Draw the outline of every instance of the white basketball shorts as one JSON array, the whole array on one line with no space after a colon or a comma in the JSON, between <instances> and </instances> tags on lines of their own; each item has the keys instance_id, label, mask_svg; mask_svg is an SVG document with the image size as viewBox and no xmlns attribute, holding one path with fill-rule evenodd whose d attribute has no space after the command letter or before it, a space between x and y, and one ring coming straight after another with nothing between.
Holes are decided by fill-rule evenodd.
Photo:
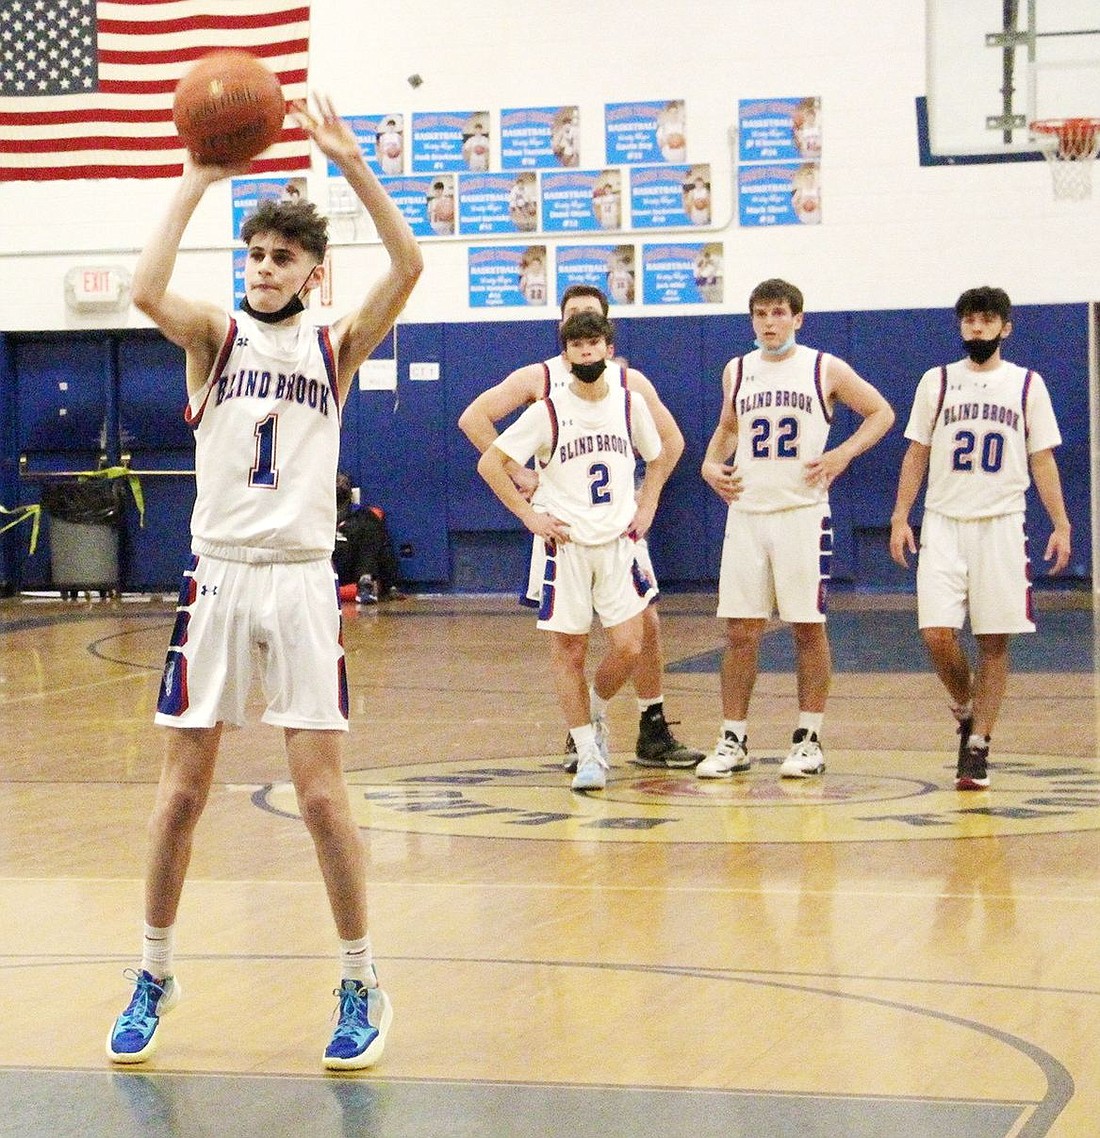
<instances>
[{"instance_id":1,"label":"white basketball shorts","mask_svg":"<svg viewBox=\"0 0 1100 1138\"><path fill-rule=\"evenodd\" d=\"M829 505L825 503L767 513L756 513L730 509L727 518L720 568L718 618L769 619L777 611L780 618L787 623L822 623L826 620L827 588L830 577L833 535Z\"/></svg>"},{"instance_id":2,"label":"white basketball shorts","mask_svg":"<svg viewBox=\"0 0 1100 1138\"><path fill-rule=\"evenodd\" d=\"M254 667L259 674L266 702L262 722L282 727L323 730L348 730L348 695L337 585L331 562L325 559L289 563L255 564L223 560L203 555L194 557L184 575L155 718L157 724L180 727L210 727L222 722L231 726L243 726Z\"/></svg>"},{"instance_id":3,"label":"white basketball shorts","mask_svg":"<svg viewBox=\"0 0 1100 1138\"><path fill-rule=\"evenodd\" d=\"M984 519L959 520L926 510L922 520L917 571L918 627L962 628L968 612L971 630L975 634L1014 634L1035 631L1024 515L1019 513Z\"/></svg>"},{"instance_id":4,"label":"white basketball shorts","mask_svg":"<svg viewBox=\"0 0 1100 1138\"><path fill-rule=\"evenodd\" d=\"M539 629L583 636L590 631L594 611L604 627L615 627L643 611L657 595L656 582L642 569L637 556L638 543L626 536L597 546L544 542L543 578L541 583L537 625Z\"/></svg>"}]
</instances>

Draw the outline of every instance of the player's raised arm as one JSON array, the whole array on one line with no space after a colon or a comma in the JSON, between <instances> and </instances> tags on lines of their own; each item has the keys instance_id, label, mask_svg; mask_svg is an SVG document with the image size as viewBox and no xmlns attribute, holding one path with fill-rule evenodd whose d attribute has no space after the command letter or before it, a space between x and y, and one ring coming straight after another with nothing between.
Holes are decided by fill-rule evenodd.
<instances>
[{"instance_id":1,"label":"player's raised arm","mask_svg":"<svg viewBox=\"0 0 1100 1138\"><path fill-rule=\"evenodd\" d=\"M167 338L185 350L188 358L187 376L189 388L204 381L228 327L228 314L216 305L186 297L168 290L184 231L209 185L244 169L198 164L188 157L184 164L183 175L176 185L165 213L143 248L135 267L132 288L132 299L135 306L155 323Z\"/></svg>"},{"instance_id":2,"label":"player's raised arm","mask_svg":"<svg viewBox=\"0 0 1100 1138\"><path fill-rule=\"evenodd\" d=\"M335 163L372 218L382 244L389 256L389 268L370 290L359 308L336 322L333 328L339 340L338 379L341 397L345 395L357 369L392 326L405 304L423 269L423 258L417 241L403 215L363 159L354 135L327 97L315 96L315 114L300 101L291 105L291 113L296 123L309 134L323 154Z\"/></svg>"}]
</instances>

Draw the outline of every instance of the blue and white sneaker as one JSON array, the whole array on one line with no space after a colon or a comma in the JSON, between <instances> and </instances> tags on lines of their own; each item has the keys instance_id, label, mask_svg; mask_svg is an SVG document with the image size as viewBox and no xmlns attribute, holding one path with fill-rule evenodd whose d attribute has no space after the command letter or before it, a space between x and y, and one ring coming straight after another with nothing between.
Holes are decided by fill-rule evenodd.
<instances>
[{"instance_id":1,"label":"blue and white sneaker","mask_svg":"<svg viewBox=\"0 0 1100 1138\"><path fill-rule=\"evenodd\" d=\"M135 991L129 1004L113 1025L106 1042L106 1053L111 1061L123 1064L134 1064L143 1062L152 1056L156 1049L158 1040L157 1030L160 1018L177 1004L182 994L180 986L173 976L158 980L145 970L138 972L127 970L125 974L135 982Z\"/></svg>"},{"instance_id":2,"label":"blue and white sneaker","mask_svg":"<svg viewBox=\"0 0 1100 1138\"><path fill-rule=\"evenodd\" d=\"M379 986L368 987L358 980L345 979L334 993L339 999L339 1021L323 1057L324 1068L332 1070L355 1070L370 1067L382 1057L386 1036L393 1018L392 1005L383 990Z\"/></svg>"}]
</instances>

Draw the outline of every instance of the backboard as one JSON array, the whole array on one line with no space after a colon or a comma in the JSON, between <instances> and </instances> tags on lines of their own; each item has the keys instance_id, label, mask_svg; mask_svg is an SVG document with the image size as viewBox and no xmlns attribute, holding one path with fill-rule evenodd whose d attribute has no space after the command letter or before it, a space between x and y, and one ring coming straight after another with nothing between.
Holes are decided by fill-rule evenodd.
<instances>
[{"instance_id":1,"label":"backboard","mask_svg":"<svg viewBox=\"0 0 1100 1138\"><path fill-rule=\"evenodd\" d=\"M1037 119L1100 116L1100 3L1089 0L926 0L927 96L917 106L922 165L930 165L1039 159L1040 154L1027 125Z\"/></svg>"}]
</instances>

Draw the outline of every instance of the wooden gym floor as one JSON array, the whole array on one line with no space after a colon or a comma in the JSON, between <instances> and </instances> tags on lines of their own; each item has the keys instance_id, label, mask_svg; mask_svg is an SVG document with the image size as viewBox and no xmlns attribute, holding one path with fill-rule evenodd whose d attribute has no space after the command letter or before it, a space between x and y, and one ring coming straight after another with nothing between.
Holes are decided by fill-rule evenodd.
<instances>
[{"instance_id":1,"label":"wooden gym floor","mask_svg":"<svg viewBox=\"0 0 1100 1138\"><path fill-rule=\"evenodd\" d=\"M637 722L632 691L612 704L614 779L604 794L574 795L559 764L564 733L548 676L546 643L509 597L419 598L344 613L354 716L345 766L369 850L373 945L397 1014L383 1063L363 1076L325 1077L318 1059L332 1027L335 940L311 848L287 785L279 733L258 724L228 735L184 895L176 945L184 1001L163 1023L160 1053L141 1071L113 1071L102 1052L108 1026L129 997L123 971L138 960L144 835L163 741L151 718L174 598L64 602L23 597L0 604L0 1135L350 1136L714 1136L928 1138L1082 1138L1100 1133L1100 776L1097 763L1096 623L1089 596L1045 596L1039 634L1016 640L1010 694L995 738L991 790L963 796L952 790L954 727L917 637L911 598L837 599L830 622L837 669L824 737L829 768L823 779L780 783L776 771L795 719L788 633L769 635L749 729L755 763L750 774L719 783L629 765ZM706 750L718 730L718 628L709 594L663 598L667 709L682 739Z\"/></svg>"}]
</instances>

